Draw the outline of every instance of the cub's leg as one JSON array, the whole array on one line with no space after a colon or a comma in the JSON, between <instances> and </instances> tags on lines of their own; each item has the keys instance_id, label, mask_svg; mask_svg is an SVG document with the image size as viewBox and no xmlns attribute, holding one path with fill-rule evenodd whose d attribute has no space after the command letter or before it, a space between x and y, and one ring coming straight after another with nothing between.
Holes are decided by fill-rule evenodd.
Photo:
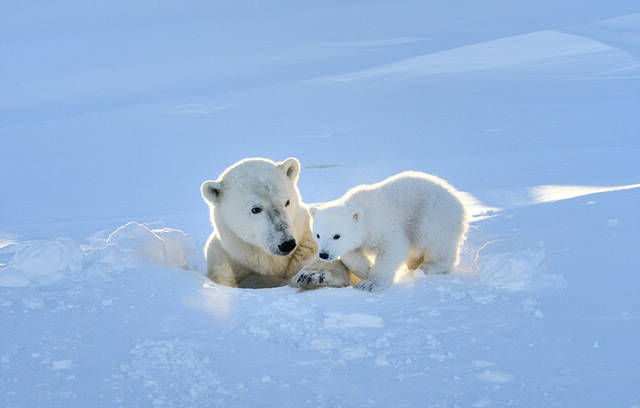
<instances>
[{"instance_id":1,"label":"cub's leg","mask_svg":"<svg viewBox=\"0 0 640 408\"><path fill-rule=\"evenodd\" d=\"M420 252L410 251L409 257L406 263L407 267L410 271L413 271L419 268L424 262L425 261L423 252Z\"/></svg>"},{"instance_id":2,"label":"cub's leg","mask_svg":"<svg viewBox=\"0 0 640 408\"><path fill-rule=\"evenodd\" d=\"M368 279L362 281L353 286L357 289L371 292L383 290L391 285L395 276L395 273L401 265L407 261L409 245L406 239L402 238L398 238L388 242L384 245L381 245L381 250L377 253L375 263L371 268ZM402 234L395 234L399 237Z\"/></svg>"},{"instance_id":3,"label":"cub's leg","mask_svg":"<svg viewBox=\"0 0 640 408\"><path fill-rule=\"evenodd\" d=\"M371 263L364 253L360 249L341 255L341 260L348 269L361 279L367 279L369 276L369 272L371 267Z\"/></svg>"},{"instance_id":4,"label":"cub's leg","mask_svg":"<svg viewBox=\"0 0 640 408\"><path fill-rule=\"evenodd\" d=\"M438 246L432 246L431 248L425 249L426 255L426 262L419 267L426 274L446 274L452 272L458 261L459 245L457 241L450 240L453 242L442 243Z\"/></svg>"},{"instance_id":5,"label":"cub's leg","mask_svg":"<svg viewBox=\"0 0 640 408\"><path fill-rule=\"evenodd\" d=\"M447 274L452 271L454 267L453 263L448 262L440 263L434 263L431 262L422 264L419 268L426 274Z\"/></svg>"},{"instance_id":6,"label":"cub's leg","mask_svg":"<svg viewBox=\"0 0 640 408\"><path fill-rule=\"evenodd\" d=\"M452 272L458 263L460 248L464 240L467 227L465 217L461 208L457 214L454 208L449 221L443 224L426 218L420 227L420 235L422 238L418 246L425 252L425 263L419 268L427 274L444 274Z\"/></svg>"}]
</instances>

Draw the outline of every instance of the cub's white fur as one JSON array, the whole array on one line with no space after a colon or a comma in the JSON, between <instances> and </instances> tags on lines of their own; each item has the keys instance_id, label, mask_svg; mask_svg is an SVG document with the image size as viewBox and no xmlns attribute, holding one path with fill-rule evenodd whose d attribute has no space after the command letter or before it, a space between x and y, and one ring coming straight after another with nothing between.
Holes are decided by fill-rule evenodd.
<instances>
[{"instance_id":1,"label":"cub's white fur","mask_svg":"<svg viewBox=\"0 0 640 408\"><path fill-rule=\"evenodd\" d=\"M392 284L396 270L405 262L410 269L420 268L426 273L449 273L458 262L459 249L464 240L467 229L467 221L464 207L452 186L438 177L418 172L403 172L376 184L358 186L348 191L342 198L310 210L313 217L313 235L318 245L320 257L330 261L339 257L348 268L362 279L355 287L362 290L371 291L381 290ZM371 265L370 256L375 256L375 263Z\"/></svg>"},{"instance_id":2,"label":"cub's white fur","mask_svg":"<svg viewBox=\"0 0 640 408\"><path fill-rule=\"evenodd\" d=\"M219 284L253 288L278 286L288 283L293 276L295 286L303 287L314 286L346 286L349 282L348 272L341 262L323 263L315 259L316 245L311 235L308 210L301 200L297 184L300 168L300 164L296 158L290 158L278 163L265 159L256 158L243 160L226 169L217 180L205 181L201 187L201 195L210 208L210 218L214 229L205 246L208 277Z\"/></svg>"}]
</instances>

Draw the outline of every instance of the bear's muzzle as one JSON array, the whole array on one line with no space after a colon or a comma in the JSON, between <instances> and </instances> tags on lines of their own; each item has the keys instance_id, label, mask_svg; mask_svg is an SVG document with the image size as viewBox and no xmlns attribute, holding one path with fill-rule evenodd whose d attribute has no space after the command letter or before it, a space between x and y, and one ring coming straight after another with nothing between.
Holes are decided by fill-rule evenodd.
<instances>
[{"instance_id":1,"label":"bear's muzzle","mask_svg":"<svg viewBox=\"0 0 640 408\"><path fill-rule=\"evenodd\" d=\"M279 251L286 255L293 251L296 247L297 244L295 239L290 239L278 245L278 247Z\"/></svg>"}]
</instances>

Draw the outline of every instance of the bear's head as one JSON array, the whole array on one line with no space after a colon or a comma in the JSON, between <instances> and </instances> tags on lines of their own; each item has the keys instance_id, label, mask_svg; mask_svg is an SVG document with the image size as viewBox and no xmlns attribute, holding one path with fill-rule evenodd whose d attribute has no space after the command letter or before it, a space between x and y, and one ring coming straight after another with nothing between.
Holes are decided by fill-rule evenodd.
<instances>
[{"instance_id":1,"label":"bear's head","mask_svg":"<svg viewBox=\"0 0 640 408\"><path fill-rule=\"evenodd\" d=\"M301 164L296 158L290 158L278 163L267 159L256 158L242 160L225 170L217 180L205 181L201 186L201 194L212 210L212 220L215 228L220 234L230 230L238 239L261 249L267 253L283 256L290 254L297 246L298 238L295 226L295 218L301 204L301 200L297 184Z\"/></svg>"},{"instance_id":2,"label":"bear's head","mask_svg":"<svg viewBox=\"0 0 640 408\"><path fill-rule=\"evenodd\" d=\"M360 247L363 243L365 232L362 220L362 212L360 209L352 208L348 205L331 205L320 208L316 207L311 207L309 211L312 217L312 232L318 247L319 258L326 261L331 261L343 255Z\"/></svg>"}]
</instances>

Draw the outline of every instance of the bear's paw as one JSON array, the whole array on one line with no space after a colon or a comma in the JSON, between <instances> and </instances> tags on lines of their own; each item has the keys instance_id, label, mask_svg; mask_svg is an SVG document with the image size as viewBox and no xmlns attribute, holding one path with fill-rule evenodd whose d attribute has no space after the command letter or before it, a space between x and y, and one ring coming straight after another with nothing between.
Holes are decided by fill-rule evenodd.
<instances>
[{"instance_id":1,"label":"bear's paw","mask_svg":"<svg viewBox=\"0 0 640 408\"><path fill-rule=\"evenodd\" d=\"M390 285L379 282L371 280L363 280L352 286L356 289L361 290L367 292L377 292L383 290Z\"/></svg>"}]
</instances>

